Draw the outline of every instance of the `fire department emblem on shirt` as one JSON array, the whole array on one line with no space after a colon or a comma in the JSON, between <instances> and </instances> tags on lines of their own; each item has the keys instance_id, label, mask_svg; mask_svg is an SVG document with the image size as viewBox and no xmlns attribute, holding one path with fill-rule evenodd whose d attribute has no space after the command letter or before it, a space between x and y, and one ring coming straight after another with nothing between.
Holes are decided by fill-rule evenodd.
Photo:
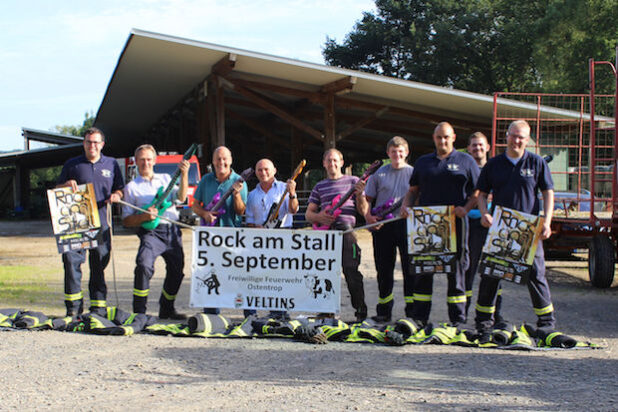
<instances>
[{"instance_id":1,"label":"fire department emblem on shirt","mask_svg":"<svg viewBox=\"0 0 618 412\"><path fill-rule=\"evenodd\" d=\"M110 178L112 174L110 169L102 169L101 172L102 176L108 178Z\"/></svg>"},{"instance_id":2,"label":"fire department emblem on shirt","mask_svg":"<svg viewBox=\"0 0 618 412\"><path fill-rule=\"evenodd\" d=\"M534 175L534 171L531 169L527 168L525 169L521 169L520 174L523 177L533 177Z\"/></svg>"},{"instance_id":3,"label":"fire department emblem on shirt","mask_svg":"<svg viewBox=\"0 0 618 412\"><path fill-rule=\"evenodd\" d=\"M458 164L453 163L449 163L448 165L447 163L447 170L452 171L450 172L458 171L460 168Z\"/></svg>"}]
</instances>

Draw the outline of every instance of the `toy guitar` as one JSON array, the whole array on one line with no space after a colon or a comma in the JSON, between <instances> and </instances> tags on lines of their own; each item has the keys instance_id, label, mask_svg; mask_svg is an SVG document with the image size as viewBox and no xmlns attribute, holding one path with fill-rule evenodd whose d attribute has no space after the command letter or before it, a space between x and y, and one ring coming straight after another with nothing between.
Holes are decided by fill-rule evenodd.
<instances>
[{"instance_id":1,"label":"toy guitar","mask_svg":"<svg viewBox=\"0 0 618 412\"><path fill-rule=\"evenodd\" d=\"M282 225L282 220L280 217L280 210L283 203L289 191L286 186L286 189L278 202L272 204L267 217L263 225L266 228L278 228ZM295 180L302 171L306 164L306 160L303 159L296 168L293 173L291 179Z\"/></svg>"},{"instance_id":2,"label":"toy guitar","mask_svg":"<svg viewBox=\"0 0 618 412\"><path fill-rule=\"evenodd\" d=\"M331 205L326 207L327 212L333 216L336 217L340 215L342 211L341 208L346 201L354 194L355 187L351 187L344 195L338 195L332 200ZM382 160L376 160L370 165L360 178L360 180L364 182L374 173L382 166ZM329 229L330 225L321 225L318 223L313 223L313 230L325 230Z\"/></svg>"},{"instance_id":3,"label":"toy guitar","mask_svg":"<svg viewBox=\"0 0 618 412\"><path fill-rule=\"evenodd\" d=\"M375 207L371 210L371 214L379 218L378 220L386 220L394 218L393 212L397 211L401 207L404 198L403 197L395 202L393 198L391 198L381 205ZM370 228L369 231L375 231L375 228Z\"/></svg>"},{"instance_id":4,"label":"toy guitar","mask_svg":"<svg viewBox=\"0 0 618 412\"><path fill-rule=\"evenodd\" d=\"M231 186L226 192L222 194L218 192L214 195L212 200L208 204L205 208L205 210L213 212L218 212L218 215L214 217L213 221L211 223L207 224L203 218L200 219L202 226L214 226L216 223L219 216L225 213L225 203L229 197L233 192L233 186ZM252 176L254 172L252 168L247 168L240 174L239 181L244 182L248 180Z\"/></svg>"},{"instance_id":5,"label":"toy guitar","mask_svg":"<svg viewBox=\"0 0 618 412\"><path fill-rule=\"evenodd\" d=\"M172 206L173 202L169 197L169 196L180 177L181 172L178 167L171 177L170 182L165 190L161 187L159 188L155 197L151 203L143 207L143 209L148 209L151 207L156 207L158 211L159 216ZM141 225L144 229L151 230L157 228L161 218L157 217L155 219L142 223ZM183 156L183 160L189 160L197 150L198 144L193 143Z\"/></svg>"}]
</instances>

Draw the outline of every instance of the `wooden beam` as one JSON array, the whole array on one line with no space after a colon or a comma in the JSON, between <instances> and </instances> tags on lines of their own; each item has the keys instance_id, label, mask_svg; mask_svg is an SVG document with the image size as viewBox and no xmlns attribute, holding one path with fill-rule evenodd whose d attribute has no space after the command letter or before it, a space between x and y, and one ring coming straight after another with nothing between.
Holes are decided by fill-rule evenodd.
<instances>
[{"instance_id":1,"label":"wooden beam","mask_svg":"<svg viewBox=\"0 0 618 412\"><path fill-rule=\"evenodd\" d=\"M215 146L225 145L225 106L224 89L220 82L217 80L216 89L215 103L216 125L216 129ZM221 79L221 77L217 76L217 79Z\"/></svg>"},{"instance_id":2,"label":"wooden beam","mask_svg":"<svg viewBox=\"0 0 618 412\"><path fill-rule=\"evenodd\" d=\"M488 125L476 122L464 121L464 120L449 118L445 116L435 115L391 106L389 112L393 114L397 114L424 120L436 124L442 121L447 121L452 124L455 128L459 127L469 129L476 129L480 128L487 129ZM353 108L371 110L378 110L384 105L358 100L348 97L337 96L337 106L344 108Z\"/></svg>"},{"instance_id":3,"label":"wooden beam","mask_svg":"<svg viewBox=\"0 0 618 412\"><path fill-rule=\"evenodd\" d=\"M317 130L306 124L289 113L285 110L270 102L256 93L244 87L235 84L233 80L221 78L224 86L242 95L250 100L255 104L263 109L268 111L320 141L324 141L324 135Z\"/></svg>"},{"instance_id":4,"label":"wooden beam","mask_svg":"<svg viewBox=\"0 0 618 412\"><path fill-rule=\"evenodd\" d=\"M370 117L361 120L352 125L337 135L336 140L339 141L345 138L356 131L364 127L373 121L380 117L390 109L386 106L381 109L377 111Z\"/></svg>"},{"instance_id":5,"label":"wooden beam","mask_svg":"<svg viewBox=\"0 0 618 412\"><path fill-rule=\"evenodd\" d=\"M335 134L336 130L335 107L334 93L330 93L325 95L324 108L324 132L325 136L324 141L324 146L325 150L336 147L336 138Z\"/></svg>"},{"instance_id":6,"label":"wooden beam","mask_svg":"<svg viewBox=\"0 0 618 412\"><path fill-rule=\"evenodd\" d=\"M265 128L259 123L240 114L232 110L228 107L226 111L230 118L237 120L243 123L252 129L256 131L271 140L273 140L289 149L290 147L290 143L284 139L275 134L271 131Z\"/></svg>"},{"instance_id":7,"label":"wooden beam","mask_svg":"<svg viewBox=\"0 0 618 412\"><path fill-rule=\"evenodd\" d=\"M321 99L319 93L317 92L302 90L289 87L260 82L256 81L252 81L240 79L234 79L234 83L240 86L252 88L253 89L264 90L276 93L307 99L315 103L320 103Z\"/></svg>"},{"instance_id":8,"label":"wooden beam","mask_svg":"<svg viewBox=\"0 0 618 412\"><path fill-rule=\"evenodd\" d=\"M322 93L329 94L333 93L336 94L345 93L349 93L357 82L357 78L354 76L349 76L324 85L321 87L320 92Z\"/></svg>"},{"instance_id":9,"label":"wooden beam","mask_svg":"<svg viewBox=\"0 0 618 412\"><path fill-rule=\"evenodd\" d=\"M224 76L228 75L234 69L237 57L237 55L232 53L228 53L228 54L213 65L211 72L217 75Z\"/></svg>"}]
</instances>

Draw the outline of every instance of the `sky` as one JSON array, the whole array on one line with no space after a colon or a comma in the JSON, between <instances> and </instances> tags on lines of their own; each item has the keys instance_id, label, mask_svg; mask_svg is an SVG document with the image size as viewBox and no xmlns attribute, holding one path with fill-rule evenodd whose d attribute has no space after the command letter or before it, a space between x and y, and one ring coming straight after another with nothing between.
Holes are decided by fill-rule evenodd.
<instances>
[{"instance_id":1,"label":"sky","mask_svg":"<svg viewBox=\"0 0 618 412\"><path fill-rule=\"evenodd\" d=\"M374 10L374 0L119 0L99 1L79 0L3 0L0 20L0 151L23 150L22 127L52 131L56 125L82 125L86 111L96 114L121 52L133 28L317 63L324 63L321 51L327 36L341 42L365 12Z\"/></svg>"}]
</instances>

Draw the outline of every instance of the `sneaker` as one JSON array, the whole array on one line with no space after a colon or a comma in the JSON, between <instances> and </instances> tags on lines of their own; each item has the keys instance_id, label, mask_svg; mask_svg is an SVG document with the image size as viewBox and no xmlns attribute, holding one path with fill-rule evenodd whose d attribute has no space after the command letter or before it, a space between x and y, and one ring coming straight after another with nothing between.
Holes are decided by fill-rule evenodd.
<instances>
[{"instance_id":1,"label":"sneaker","mask_svg":"<svg viewBox=\"0 0 618 412\"><path fill-rule=\"evenodd\" d=\"M170 308L172 309L160 309L158 318L161 319L182 320L183 320L187 319L187 315L180 313L175 310L175 308Z\"/></svg>"}]
</instances>

